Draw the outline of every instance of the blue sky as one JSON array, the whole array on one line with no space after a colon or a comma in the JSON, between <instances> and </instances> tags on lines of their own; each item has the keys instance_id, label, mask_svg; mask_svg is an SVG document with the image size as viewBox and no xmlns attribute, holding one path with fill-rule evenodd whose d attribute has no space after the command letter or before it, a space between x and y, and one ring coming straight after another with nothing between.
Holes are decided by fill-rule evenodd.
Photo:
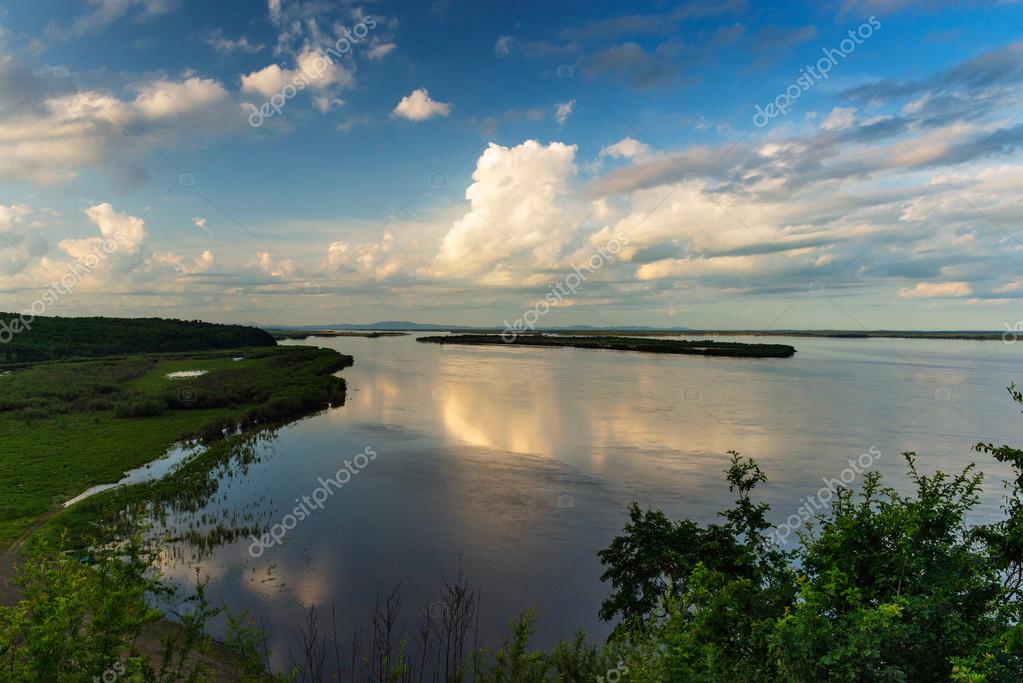
<instances>
[{"instance_id":1,"label":"blue sky","mask_svg":"<svg viewBox=\"0 0 1023 683\"><path fill-rule=\"evenodd\" d=\"M498 326L533 311L539 325L677 325L699 327L1003 329L1021 318L1021 112L1023 4L995 0L957 3L872 0L803 3L717 2L393 2L121 0L6 3L0 18L0 309L64 315L150 315L287 325L393 319Z\"/></svg>"}]
</instances>

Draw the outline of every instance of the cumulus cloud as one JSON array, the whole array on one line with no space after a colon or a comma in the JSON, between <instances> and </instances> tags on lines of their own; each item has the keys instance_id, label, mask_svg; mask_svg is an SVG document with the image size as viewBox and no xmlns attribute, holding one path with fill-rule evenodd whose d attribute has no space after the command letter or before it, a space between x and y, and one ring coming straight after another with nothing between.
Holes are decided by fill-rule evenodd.
<instances>
[{"instance_id":1,"label":"cumulus cloud","mask_svg":"<svg viewBox=\"0 0 1023 683\"><path fill-rule=\"evenodd\" d=\"M575 227L575 219L566 205L571 186L576 175L576 146L555 142L545 145L535 140L528 140L512 148L491 143L480 157L465 195L471 209L454 224L442 240L440 253L435 264L437 271L454 274L471 274L498 267L506 267L512 258L526 265L535 257L542 263L555 263L564 243Z\"/></svg>"},{"instance_id":2,"label":"cumulus cloud","mask_svg":"<svg viewBox=\"0 0 1023 683\"><path fill-rule=\"evenodd\" d=\"M292 260L280 257L267 251L257 252L256 260L249 265L274 278L287 279L293 277L295 270Z\"/></svg>"},{"instance_id":3,"label":"cumulus cloud","mask_svg":"<svg viewBox=\"0 0 1023 683\"><path fill-rule=\"evenodd\" d=\"M45 253L48 248L47 242L39 234L58 214L52 210L36 209L25 204L0 205L0 274L10 275L20 272L35 258Z\"/></svg>"},{"instance_id":4,"label":"cumulus cloud","mask_svg":"<svg viewBox=\"0 0 1023 683\"><path fill-rule=\"evenodd\" d=\"M386 231L376 240L355 244L345 241L335 241L329 245L323 269L331 274L346 273L354 273L375 280L386 280L408 269L411 255L399 253L394 236L390 231Z\"/></svg>"},{"instance_id":5,"label":"cumulus cloud","mask_svg":"<svg viewBox=\"0 0 1023 683\"><path fill-rule=\"evenodd\" d=\"M598 154L602 157L621 158L635 160L641 160L648 159L651 155L650 147L646 144L630 137L626 137L616 143L603 147Z\"/></svg>"},{"instance_id":6,"label":"cumulus cloud","mask_svg":"<svg viewBox=\"0 0 1023 683\"><path fill-rule=\"evenodd\" d=\"M421 121L436 116L448 116L452 108L452 104L435 101L430 97L428 92L424 87L413 91L409 95L402 98L393 110L393 115L402 118L412 121Z\"/></svg>"},{"instance_id":7,"label":"cumulus cloud","mask_svg":"<svg viewBox=\"0 0 1023 683\"><path fill-rule=\"evenodd\" d=\"M354 72L315 50L307 49L297 56L294 69L282 68L279 64L274 63L241 77L241 87L243 91L257 93L266 98L281 92L284 87L289 84L297 88L300 82L303 87L309 87L322 90L335 86L342 88L350 86L354 81Z\"/></svg>"},{"instance_id":8,"label":"cumulus cloud","mask_svg":"<svg viewBox=\"0 0 1023 683\"><path fill-rule=\"evenodd\" d=\"M141 248L147 235L143 219L124 213L117 213L110 203L102 203L86 208L83 212L94 225L99 228L100 236L80 239L64 239L57 245L75 259L81 259L100 250L104 240L115 240L119 245L118 250L124 253L137 253Z\"/></svg>"},{"instance_id":9,"label":"cumulus cloud","mask_svg":"<svg viewBox=\"0 0 1023 683\"><path fill-rule=\"evenodd\" d=\"M134 97L123 97L111 92L92 89L57 92L15 110L0 128L0 178L46 184L64 182L76 176L83 167L104 165L118 160L138 168L136 160L148 147L139 144L138 137L153 147L183 139L196 144L243 121L242 112L222 84L214 79L189 76L179 80L161 78L133 86Z\"/></svg>"},{"instance_id":10,"label":"cumulus cloud","mask_svg":"<svg viewBox=\"0 0 1023 683\"><path fill-rule=\"evenodd\" d=\"M566 142L529 140L488 146L479 156L465 191L466 203L427 206L414 223L395 221L377 237L378 226L325 226L314 244L289 242L286 259L271 246L258 253L168 252L142 219L98 201L64 219L18 202L0 206L0 270L5 288L34 286L114 233L125 236L123 249L89 285L169 297L201 282L218 291L288 292L304 279L322 279L371 299L386 290L394 299L443 306L446 301L527 299L619 234L629 242L578 294L580 302L610 302L623 308L665 310L680 302L718 301L737 294L799 299L813 280L827 281L827 293L873 292L884 305L912 311L1023 298L1023 281L1014 275L1023 252L1022 166L1023 125L1011 123L1019 110L1023 80L1016 46L1009 45L916 80L868 82L844 93L820 93L830 101L814 122L793 118L766 131L724 131L711 142L656 150L634 137L587 140L588 159ZM82 89L66 78L0 126L0 179L50 183L70 179L87 167L139 161L148 148L123 132L125 126L155 146L183 144L229 119L244 126L238 91L267 98L311 66L314 29L304 16L290 43L306 48L275 53L274 63L243 75L233 89L192 72L151 76L118 90ZM589 77L612 78L637 89L676 82L692 48L664 42L664 60L656 60L657 40L629 44L606 23L579 26L557 50L502 35L493 48L502 57L538 51L559 59L589 40L606 44ZM346 60L310 91L310 107L325 113L343 105L338 92L352 83L355 68ZM415 121L450 115L453 107L419 88L397 103L393 116ZM32 90L36 70L10 68L10 57L0 57L0 99ZM493 115L511 121L567 120L575 103L571 101ZM270 3L282 17L278 30L290 35L301 8ZM745 34L740 24L706 32L708 42L728 43ZM657 23L640 16L622 25L638 35L659 36ZM193 207L171 220L210 232ZM364 45L366 58L393 50L384 39ZM363 242L353 234L375 235Z\"/></svg>"},{"instance_id":11,"label":"cumulus cloud","mask_svg":"<svg viewBox=\"0 0 1023 683\"><path fill-rule=\"evenodd\" d=\"M9 307L15 310L24 308L49 283L60 281L73 290L74 301L90 296L107 297L113 292L145 291L157 286L164 300L181 292L185 286L183 279L210 270L215 261L212 250L204 250L195 257L183 256L174 252L149 250L149 234L142 218L116 209L111 203L103 202L88 206L81 211L82 221L72 217L71 226L63 225L64 230L72 229L76 235L59 239L54 247L28 239L21 242L22 261L16 263L0 246L0 270ZM0 208L0 222L44 226L51 232L63 226L56 213L45 209L30 209L20 206ZM71 304L57 300L56 306L66 306Z\"/></svg>"},{"instance_id":12,"label":"cumulus cloud","mask_svg":"<svg viewBox=\"0 0 1023 683\"><path fill-rule=\"evenodd\" d=\"M245 91L258 93L267 98L274 94L279 93L285 85L291 83L294 77L294 72L280 67L278 64L274 63L241 77L241 89Z\"/></svg>"},{"instance_id":13,"label":"cumulus cloud","mask_svg":"<svg viewBox=\"0 0 1023 683\"><path fill-rule=\"evenodd\" d=\"M200 111L208 111L222 106L228 101L228 93L217 80L192 77L180 82L165 80L158 80L141 87L134 103L134 111L144 119L155 122L182 118Z\"/></svg>"}]
</instances>

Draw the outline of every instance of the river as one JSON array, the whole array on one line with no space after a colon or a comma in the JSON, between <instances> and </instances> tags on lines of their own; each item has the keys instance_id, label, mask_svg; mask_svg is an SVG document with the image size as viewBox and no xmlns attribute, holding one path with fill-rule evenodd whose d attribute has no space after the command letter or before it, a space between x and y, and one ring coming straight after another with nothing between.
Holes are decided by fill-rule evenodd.
<instances>
[{"instance_id":1,"label":"river","mask_svg":"<svg viewBox=\"0 0 1023 683\"><path fill-rule=\"evenodd\" d=\"M268 548L240 539L198 557L183 544L163 568L170 578L188 584L192 565L198 564L213 596L265 620L278 651L295 646L296 630L308 605L335 609L341 633L366 622L376 598L401 584L405 604L416 611L461 571L481 595L480 632L494 645L511 619L530 606L539 610L536 642L543 646L582 627L596 639L609 632L596 613L607 592L597 555L623 526L629 501L707 523L732 501L723 478L729 448L757 459L770 479L758 491L772 506L771 520L784 520L828 478L838 478L850 460L870 451L869 465L899 489L908 490L901 450L916 450L921 471L955 471L976 459L988 477L975 521L995 519L1008 468L970 450L978 440L1020 444L1023 418L1004 389L1023 370L1023 344L945 340L764 338L797 347L794 358L765 360L676 356L563 348L522 348L423 344L410 337L314 338L292 343L331 347L355 357L355 366L342 371L349 387L346 404L290 425L259 445L261 458L225 479L219 493L197 514L212 516L225 510L255 510L267 526L277 523L356 455L373 452L348 468L352 475Z\"/></svg>"}]
</instances>

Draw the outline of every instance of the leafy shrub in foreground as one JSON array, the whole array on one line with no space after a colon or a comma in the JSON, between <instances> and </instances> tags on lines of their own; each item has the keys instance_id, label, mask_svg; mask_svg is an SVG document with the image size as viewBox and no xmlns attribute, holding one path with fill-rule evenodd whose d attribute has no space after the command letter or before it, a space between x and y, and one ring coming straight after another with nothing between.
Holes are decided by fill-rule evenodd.
<instances>
[{"instance_id":1,"label":"leafy shrub in foreground","mask_svg":"<svg viewBox=\"0 0 1023 683\"><path fill-rule=\"evenodd\" d=\"M1005 508L1006 520L977 528L966 523L966 515L976 506L982 478L971 465L957 475L919 473L914 453L904 453L914 494L905 496L883 485L879 473L868 473L860 493L840 488L829 507L801 534L796 549L783 554L767 540L766 505L751 503L750 492L765 479L756 464L733 453L728 475L730 489L739 493L735 508L725 513L725 524L702 527L687 521L672 522L659 512L645 512L633 504L629 526L601 555L614 590L602 608L603 618L623 617L613 640L627 647L630 681L742 682L783 681L913 682L954 681L1017 683L1023 679L1023 632L1020 596L1023 540L1023 451L981 443L977 448L1012 466L1015 472ZM1023 395L1009 387L1014 401L1023 404Z\"/></svg>"}]
</instances>

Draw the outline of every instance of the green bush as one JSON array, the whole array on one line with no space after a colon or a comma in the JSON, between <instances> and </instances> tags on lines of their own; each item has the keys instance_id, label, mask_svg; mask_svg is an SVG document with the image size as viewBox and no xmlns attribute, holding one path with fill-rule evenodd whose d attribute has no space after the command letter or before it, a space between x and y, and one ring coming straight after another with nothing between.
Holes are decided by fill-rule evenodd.
<instances>
[{"instance_id":1,"label":"green bush","mask_svg":"<svg viewBox=\"0 0 1023 683\"><path fill-rule=\"evenodd\" d=\"M156 416L164 413L167 409L167 404L163 399L156 397L141 397L116 404L114 408L114 416L117 418L135 418Z\"/></svg>"},{"instance_id":2,"label":"green bush","mask_svg":"<svg viewBox=\"0 0 1023 683\"><path fill-rule=\"evenodd\" d=\"M1005 519L995 524L971 527L965 518L977 504L982 478L971 465L957 475L919 473L914 453L904 454L914 494L905 496L883 485L879 473L869 473L859 494L840 487L829 507L801 532L795 549L783 553L768 540L767 505L751 503L750 494L764 478L756 464L733 453L727 480L739 498L723 524L702 527L687 521L672 522L658 512L643 512L633 504L629 526L601 555L614 590L601 611L604 618L623 617L612 639L627 648L631 681L756 682L768 681L929 682L936 681L1023 682L1023 632L1020 594L1023 578L1023 451L981 443L977 448L1012 466L1016 477L1009 485ZM1014 401L1023 403L1020 393L1009 387Z\"/></svg>"}]
</instances>

